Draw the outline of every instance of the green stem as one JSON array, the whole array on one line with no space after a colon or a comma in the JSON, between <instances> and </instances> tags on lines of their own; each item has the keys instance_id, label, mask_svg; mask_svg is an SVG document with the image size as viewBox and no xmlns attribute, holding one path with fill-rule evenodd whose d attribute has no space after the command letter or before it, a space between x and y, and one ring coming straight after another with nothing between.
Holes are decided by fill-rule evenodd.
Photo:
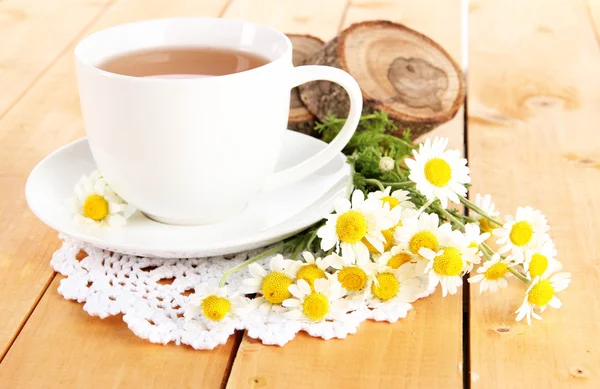
<instances>
[{"instance_id":1,"label":"green stem","mask_svg":"<svg viewBox=\"0 0 600 389\"><path fill-rule=\"evenodd\" d=\"M510 272L520 280L526 283L527 285L531 281L519 272L511 267L508 267L508 271Z\"/></svg>"},{"instance_id":2,"label":"green stem","mask_svg":"<svg viewBox=\"0 0 600 389\"><path fill-rule=\"evenodd\" d=\"M488 214L479 207L465 197L458 195L460 196L458 196L460 200L466 207L499 226L500 226L504 225L499 221Z\"/></svg>"},{"instance_id":3,"label":"green stem","mask_svg":"<svg viewBox=\"0 0 600 389\"><path fill-rule=\"evenodd\" d=\"M274 254L282 250L287 244L283 242L256 256L241 263L236 266L229 269L224 273L219 283L219 287L223 287L228 277L235 272L251 264L272 254Z\"/></svg>"},{"instance_id":4,"label":"green stem","mask_svg":"<svg viewBox=\"0 0 600 389\"><path fill-rule=\"evenodd\" d=\"M371 178L367 178L366 180L365 178L365 183L373 185L375 185L382 191L386 190L385 189L385 188L382 183L382 182L376 179Z\"/></svg>"},{"instance_id":5,"label":"green stem","mask_svg":"<svg viewBox=\"0 0 600 389\"><path fill-rule=\"evenodd\" d=\"M383 185L388 186L413 186L414 184L414 182L410 181L404 181L400 182L382 182Z\"/></svg>"},{"instance_id":6,"label":"green stem","mask_svg":"<svg viewBox=\"0 0 600 389\"><path fill-rule=\"evenodd\" d=\"M465 228L465 224L445 209L440 205L436 204L434 204L434 208L435 208L441 212L447 219L464 229Z\"/></svg>"}]
</instances>

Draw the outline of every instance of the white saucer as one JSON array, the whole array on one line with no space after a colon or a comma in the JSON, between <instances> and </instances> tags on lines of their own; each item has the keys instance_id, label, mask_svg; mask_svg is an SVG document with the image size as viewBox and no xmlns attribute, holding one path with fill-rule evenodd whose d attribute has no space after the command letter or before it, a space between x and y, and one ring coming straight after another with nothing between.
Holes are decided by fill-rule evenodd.
<instances>
[{"instance_id":1,"label":"white saucer","mask_svg":"<svg viewBox=\"0 0 600 389\"><path fill-rule=\"evenodd\" d=\"M143 256L171 258L205 257L240 252L274 243L292 235L317 222L333 210L333 203L336 198L349 196L352 184L351 170L343 154L312 175L287 187L257 196L251 201L243 213L234 218L218 224L202 226L172 226L153 221L138 212L130 218L125 226L116 228L81 225L75 222L68 212L67 201L73 194L74 185L82 175L87 175L96 168L88 144L87 139L83 138L61 148L42 160L31 172L26 185L26 196L29 206L36 216L53 229L101 248L122 253ZM276 170L284 169L308 158L327 146L323 141L287 129L283 138L282 156Z\"/></svg>"}]
</instances>

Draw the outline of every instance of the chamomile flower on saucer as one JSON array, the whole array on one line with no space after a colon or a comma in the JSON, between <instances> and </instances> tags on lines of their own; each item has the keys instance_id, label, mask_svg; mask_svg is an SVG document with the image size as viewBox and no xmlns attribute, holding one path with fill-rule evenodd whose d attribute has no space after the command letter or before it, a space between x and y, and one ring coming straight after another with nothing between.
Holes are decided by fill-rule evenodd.
<instances>
[{"instance_id":1,"label":"chamomile flower on saucer","mask_svg":"<svg viewBox=\"0 0 600 389\"><path fill-rule=\"evenodd\" d=\"M91 172L90 177L82 176L74 188L75 196L71 200L71 206L76 221L89 224L95 224L103 226L121 226L125 224L127 219L135 212L134 208L126 203L111 190L98 170Z\"/></svg>"},{"instance_id":2,"label":"chamomile flower on saucer","mask_svg":"<svg viewBox=\"0 0 600 389\"><path fill-rule=\"evenodd\" d=\"M532 280L536 277L541 276L548 271L552 273L561 270L562 266L560 262L555 259L557 251L552 240L548 238L540 244L537 249L528 251L523 265L525 272Z\"/></svg>"},{"instance_id":3,"label":"chamomile flower on saucer","mask_svg":"<svg viewBox=\"0 0 600 389\"><path fill-rule=\"evenodd\" d=\"M415 208L415 205L410 200L409 192L401 189L396 190L391 192L392 187L388 186L382 191L377 191L368 193L368 199L375 199L380 201L385 204L387 203L391 210L399 206L405 208Z\"/></svg>"},{"instance_id":4,"label":"chamomile flower on saucer","mask_svg":"<svg viewBox=\"0 0 600 389\"><path fill-rule=\"evenodd\" d=\"M424 271L429 274L429 281L430 287L434 287L441 283L442 289L442 293L444 297L448 294L456 294L458 287L462 285L462 276L466 270L469 262L478 264L479 258L476 254L476 249L470 246L460 231L455 230L447 236L444 242L444 246L436 252L428 248L424 247L419 250L419 254L430 261Z\"/></svg>"},{"instance_id":5,"label":"chamomile flower on saucer","mask_svg":"<svg viewBox=\"0 0 600 389\"><path fill-rule=\"evenodd\" d=\"M326 251L333 248L350 262L357 258L366 259L370 258L369 250L365 242L367 242L379 252L383 252L385 240L381 231L393 227L393 221L389 216L390 211L381 206L381 202L374 200L365 200L364 195L361 190L355 190L352 195L352 202L340 197L334 204L335 213L327 216L326 224L317 230L317 235L321 240L321 248Z\"/></svg>"},{"instance_id":6,"label":"chamomile flower on saucer","mask_svg":"<svg viewBox=\"0 0 600 389\"><path fill-rule=\"evenodd\" d=\"M475 197L475 205L478 207L488 215L493 218L499 217L499 212L495 209L495 205L492 201L491 196L487 194L483 196L481 194L477 193ZM471 210L472 217L479 223L481 229L486 232L491 233L494 228L501 227L491 222L486 218L479 214Z\"/></svg>"},{"instance_id":7,"label":"chamomile flower on saucer","mask_svg":"<svg viewBox=\"0 0 600 389\"><path fill-rule=\"evenodd\" d=\"M348 261L344 258L334 254L329 257L329 265L336 270L335 276L342 286L345 289L354 296L358 293L362 292L367 285L369 280L374 280L377 266L369 259L358 259L354 261Z\"/></svg>"},{"instance_id":8,"label":"chamomile flower on saucer","mask_svg":"<svg viewBox=\"0 0 600 389\"><path fill-rule=\"evenodd\" d=\"M539 210L535 210L530 207L519 207L514 218L510 215L506 217L507 222L501 227L493 230L493 235L498 237L497 243L501 246L499 250L501 254L510 252L517 263L523 262L527 250L535 250L540 244L549 239L547 233L550 228L547 223L546 217Z\"/></svg>"},{"instance_id":9,"label":"chamomile flower on saucer","mask_svg":"<svg viewBox=\"0 0 600 389\"><path fill-rule=\"evenodd\" d=\"M190 296L190 302L184 313L185 320L198 320L206 329L216 325L226 326L237 320L239 315L243 313L247 306L246 298L238 294L230 295L226 287L222 287L212 286L204 283L195 288L195 293Z\"/></svg>"},{"instance_id":10,"label":"chamomile flower on saucer","mask_svg":"<svg viewBox=\"0 0 600 389\"><path fill-rule=\"evenodd\" d=\"M239 288L240 292L247 294L259 293L261 296L251 300L251 306L259 308L263 312L280 308L283 301L291 297L288 287L293 284L300 266L302 262L293 260L285 259L280 254L273 257L270 261L270 272L268 272L262 267L255 263L249 264L248 269L252 278L243 280L243 285Z\"/></svg>"},{"instance_id":11,"label":"chamomile flower on saucer","mask_svg":"<svg viewBox=\"0 0 600 389\"><path fill-rule=\"evenodd\" d=\"M507 277L511 274L507 269L514 264L510 256L504 259L502 259L500 255L496 253L493 255L491 260L487 261L477 269L477 274L468 279L469 284L479 282L480 284L479 289L481 294L482 293L488 290L495 292L502 288L506 288L508 285Z\"/></svg>"},{"instance_id":12,"label":"chamomile flower on saucer","mask_svg":"<svg viewBox=\"0 0 600 389\"><path fill-rule=\"evenodd\" d=\"M424 144L420 144L419 151L413 150L414 159L406 158L405 163L410 170L409 179L416 183L416 189L428 198L431 201L439 198L442 207L447 208L449 199L455 203L460 203L459 196L465 196L467 192L465 185L471 181L466 159L462 158L459 150L446 150L448 138L440 138L436 137L433 142L428 138Z\"/></svg>"},{"instance_id":13,"label":"chamomile flower on saucer","mask_svg":"<svg viewBox=\"0 0 600 389\"><path fill-rule=\"evenodd\" d=\"M313 322L317 322L325 320L344 320L344 316L348 311L348 302L341 298L347 293L333 276L326 278L319 278L314 281L314 289L303 279L298 280L296 284L291 285L289 289L292 297L283 301L282 305L290 310L283 314L288 318L296 320L305 320Z\"/></svg>"},{"instance_id":14,"label":"chamomile flower on saucer","mask_svg":"<svg viewBox=\"0 0 600 389\"><path fill-rule=\"evenodd\" d=\"M317 279L327 278L326 270L329 266L327 258L315 258L311 252L305 251L302 254L305 262L299 267L296 277L299 280L303 280L307 282L311 288L314 288L314 281Z\"/></svg>"},{"instance_id":15,"label":"chamomile flower on saucer","mask_svg":"<svg viewBox=\"0 0 600 389\"><path fill-rule=\"evenodd\" d=\"M540 312L544 312L547 306L555 308L560 308L562 304L555 294L567 288L571 279L571 274L566 272L557 273L549 277L549 272L546 272L544 275L536 277L532 282L526 292L523 303L515 313L517 313L516 322L526 318L529 325L531 325L531 317L541 321L541 316L535 312L535 308L538 307Z\"/></svg>"},{"instance_id":16,"label":"chamomile flower on saucer","mask_svg":"<svg viewBox=\"0 0 600 389\"><path fill-rule=\"evenodd\" d=\"M440 241L445 238L443 237L451 232L451 226L447 223L440 226L438 214L429 214L424 212L417 216L415 214L403 219L402 224L396 228L394 237L397 244L401 248L417 256L421 248L427 248L435 252L439 251Z\"/></svg>"}]
</instances>

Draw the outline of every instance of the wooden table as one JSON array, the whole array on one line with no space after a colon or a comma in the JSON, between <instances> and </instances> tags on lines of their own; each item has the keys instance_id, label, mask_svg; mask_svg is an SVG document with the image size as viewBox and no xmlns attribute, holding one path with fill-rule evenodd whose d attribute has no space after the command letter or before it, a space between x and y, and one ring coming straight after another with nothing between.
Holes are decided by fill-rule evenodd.
<instances>
[{"instance_id":1,"label":"wooden table","mask_svg":"<svg viewBox=\"0 0 600 389\"><path fill-rule=\"evenodd\" d=\"M462 4L460 0L168 0L1 0L0 5L0 286L0 388L170 387L227 388L600 388L600 248L600 130L600 1L510 0L477 0ZM23 193L26 176L37 162L56 148L84 135L74 75L73 48L77 41L93 31L129 21L169 16L219 16L265 23L288 33L309 33L327 40L353 22L372 19L390 19L420 31L442 44L466 69L468 51L468 107L432 134L450 136L454 147L463 147L470 162L474 184L471 192L491 193L502 211L512 214L518 205L529 204L544 211L553 227L552 233L566 269L574 274L572 286L560 296L565 306L559 310L550 309L531 327L514 321L514 311L521 302L523 290L515 286L504 293L480 295L476 286L443 300L440 293L416 303L408 318L393 325L365 322L356 334L345 340L322 341L301 334L284 348L265 346L241 334L218 349L204 352L185 347L155 345L135 337L118 317L103 320L86 315L80 304L64 300L56 291L61 278L48 265L52 252L60 246L56 232L45 226L28 210Z\"/></svg>"}]
</instances>

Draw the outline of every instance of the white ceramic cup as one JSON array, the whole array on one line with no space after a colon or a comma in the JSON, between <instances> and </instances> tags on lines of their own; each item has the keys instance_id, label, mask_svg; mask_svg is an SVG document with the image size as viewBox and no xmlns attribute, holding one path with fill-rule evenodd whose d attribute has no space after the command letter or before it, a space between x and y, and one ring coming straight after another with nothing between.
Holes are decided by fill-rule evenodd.
<instances>
[{"instance_id":1,"label":"white ceramic cup","mask_svg":"<svg viewBox=\"0 0 600 389\"><path fill-rule=\"evenodd\" d=\"M88 140L96 164L110 186L117 194L151 218L167 224L194 225L215 223L239 214L255 193L287 185L314 172L332 160L349 141L358 124L362 107L361 91L355 80L348 74L336 68L321 66L292 66L292 43L284 34L267 27L243 21L213 18L176 18L144 21L112 27L92 34L81 41L75 49L76 66L81 108ZM313 80L327 80L343 85L350 97L351 107L345 126L336 138L321 152L306 161L282 171L274 172L280 154L283 133L287 125L291 88ZM270 59L267 64L251 70L223 76L188 78L133 77L106 72L97 67L107 59L133 51L155 48L191 46L227 48L251 52Z\"/></svg>"}]
</instances>

